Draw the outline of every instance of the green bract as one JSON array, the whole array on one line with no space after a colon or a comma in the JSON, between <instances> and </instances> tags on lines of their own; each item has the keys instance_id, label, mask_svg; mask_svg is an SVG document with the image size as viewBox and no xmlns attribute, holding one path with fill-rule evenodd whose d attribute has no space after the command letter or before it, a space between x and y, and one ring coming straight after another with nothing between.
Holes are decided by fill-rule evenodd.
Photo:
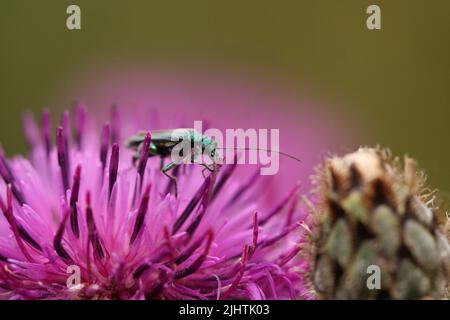
<instances>
[{"instance_id":1,"label":"green bract","mask_svg":"<svg viewBox=\"0 0 450 320\"><path fill-rule=\"evenodd\" d=\"M315 216L316 224L312 240L312 282L318 297L326 299L402 299L443 298L447 294L449 279L450 251L448 241L445 236L444 217L434 208L427 205L429 195L423 195L423 176L416 170L414 161L406 157L403 166L398 159L391 159L384 150L364 148L343 157L328 158L317 179L319 196L319 209Z\"/></svg>"}]
</instances>

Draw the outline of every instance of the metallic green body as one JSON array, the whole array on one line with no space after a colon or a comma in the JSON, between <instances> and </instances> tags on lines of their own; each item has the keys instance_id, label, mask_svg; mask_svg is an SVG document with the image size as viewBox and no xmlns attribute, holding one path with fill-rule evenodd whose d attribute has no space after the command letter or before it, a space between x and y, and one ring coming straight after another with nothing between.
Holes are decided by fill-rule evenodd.
<instances>
[{"instance_id":1,"label":"metallic green body","mask_svg":"<svg viewBox=\"0 0 450 320\"><path fill-rule=\"evenodd\" d=\"M171 179L176 184L176 177L175 177L167 172L184 163L183 161L171 159L171 162L165 166L163 164L163 159L167 157L171 156L174 147L181 143L187 138L190 143L191 151L189 155L186 155L180 159L183 160L190 156L191 163L197 163L206 169L212 172L216 170L216 166L218 158L217 146L217 142L207 136L201 134L194 129L188 128L180 128L182 129L168 130L160 130L150 131L151 137L151 141L148 152L149 157L159 156L162 160L162 172ZM139 159L141 150L147 133L148 132L142 131L129 138L127 143L127 147L136 151L133 157L134 162ZM205 152L212 162L212 167L211 167L204 163L195 162L198 156L204 154ZM176 194L178 193L176 187Z\"/></svg>"}]
</instances>

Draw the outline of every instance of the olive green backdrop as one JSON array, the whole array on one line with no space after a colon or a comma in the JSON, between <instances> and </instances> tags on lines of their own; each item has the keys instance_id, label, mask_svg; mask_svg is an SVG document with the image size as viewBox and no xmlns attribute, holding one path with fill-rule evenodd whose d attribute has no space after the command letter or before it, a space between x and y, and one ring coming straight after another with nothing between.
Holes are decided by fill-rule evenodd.
<instances>
[{"instance_id":1,"label":"olive green backdrop","mask_svg":"<svg viewBox=\"0 0 450 320\"><path fill-rule=\"evenodd\" d=\"M450 156L448 123L450 114L450 0L395 0L385 1L367 0L253 1L237 0L215 1L135 0L121 1L103 0L41 1L1 0L0 6L0 140L9 155L25 151L20 124L20 113L29 108L36 112L46 105L53 108L54 97L73 75L90 63L104 59L145 59L151 62L174 63L204 62L209 64L228 65L255 72L262 71L287 78L293 87L301 88L305 85L327 96L336 111L360 128L357 141L388 146L397 154L408 153L415 156L427 170L433 184L447 193L450 188ZM66 7L73 2L82 8L82 30L74 33L65 29ZM382 10L382 31L368 31L365 25L366 9L369 4L379 4Z\"/></svg>"}]
</instances>

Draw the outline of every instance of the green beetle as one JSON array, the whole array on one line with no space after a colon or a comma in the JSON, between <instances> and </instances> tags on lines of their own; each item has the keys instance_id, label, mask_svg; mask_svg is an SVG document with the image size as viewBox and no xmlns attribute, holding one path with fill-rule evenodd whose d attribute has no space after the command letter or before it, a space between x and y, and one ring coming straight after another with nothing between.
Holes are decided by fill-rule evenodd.
<instances>
[{"instance_id":1,"label":"green beetle","mask_svg":"<svg viewBox=\"0 0 450 320\"><path fill-rule=\"evenodd\" d=\"M157 130L149 131L151 135L151 140L148 151L148 156L151 157L159 156L161 159L161 169L162 173L171 179L175 184L176 195L178 194L176 177L170 174L169 171L188 161L198 164L211 172L217 171L220 157L217 151L217 142L207 136L201 134L193 128L182 128L173 130ZM147 131L141 131L129 138L127 142L127 147L135 151L132 161L136 162L139 158L146 137ZM210 165L200 162L196 162L199 156L206 154L212 160ZM171 162L164 166L163 162L166 157L171 157L171 161ZM172 157L173 151L177 146L176 157ZM183 154L187 147L190 152ZM189 142L189 145L184 145Z\"/></svg>"}]
</instances>

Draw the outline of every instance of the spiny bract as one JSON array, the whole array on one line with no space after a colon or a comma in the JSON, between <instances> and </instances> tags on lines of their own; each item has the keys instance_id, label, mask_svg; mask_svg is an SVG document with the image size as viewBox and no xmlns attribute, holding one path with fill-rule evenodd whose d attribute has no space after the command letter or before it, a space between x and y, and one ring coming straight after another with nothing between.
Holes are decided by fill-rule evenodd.
<instances>
[{"instance_id":1,"label":"spiny bract","mask_svg":"<svg viewBox=\"0 0 450 320\"><path fill-rule=\"evenodd\" d=\"M343 157L334 157L327 160L314 181L318 186L319 208L315 214L315 231L312 241L312 263L311 280L319 298L328 299L402 299L441 298L445 296L449 279L450 251L448 241L445 235L445 217L439 215L438 210L433 205L433 193L424 188L424 175L416 170L415 160L405 157L403 166L398 158L392 159L386 150L366 148L362 148ZM376 279L372 277L379 270L379 286Z\"/></svg>"}]
</instances>

